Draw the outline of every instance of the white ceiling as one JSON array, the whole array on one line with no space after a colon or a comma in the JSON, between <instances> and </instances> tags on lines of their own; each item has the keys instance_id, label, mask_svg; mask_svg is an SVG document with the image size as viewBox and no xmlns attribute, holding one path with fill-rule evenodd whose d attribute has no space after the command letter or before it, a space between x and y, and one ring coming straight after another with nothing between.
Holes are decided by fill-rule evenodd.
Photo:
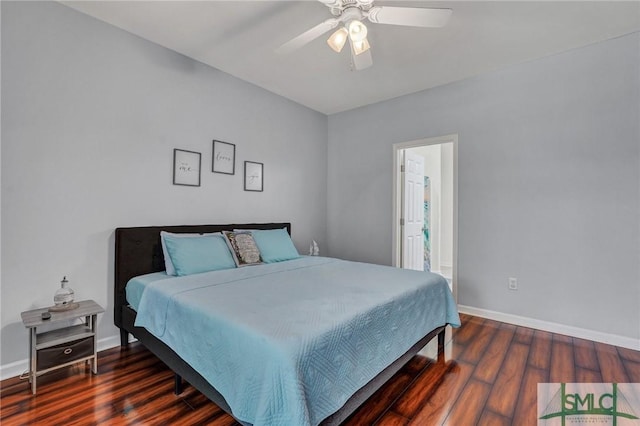
<instances>
[{"instance_id":1,"label":"white ceiling","mask_svg":"<svg viewBox=\"0 0 640 426\"><path fill-rule=\"evenodd\" d=\"M446 28L432 29L376 24L368 24L374 66L362 71L351 71L348 48L338 55L324 42L330 33L317 39L302 49L287 55L278 55L274 51L278 46L331 16L327 7L317 1L241 1L62 1L68 6L321 112L331 114L459 80L509 65L546 56L640 30L640 2L526 1L376 1L376 5L423 7L445 7L453 9L452 18Z\"/></svg>"}]
</instances>

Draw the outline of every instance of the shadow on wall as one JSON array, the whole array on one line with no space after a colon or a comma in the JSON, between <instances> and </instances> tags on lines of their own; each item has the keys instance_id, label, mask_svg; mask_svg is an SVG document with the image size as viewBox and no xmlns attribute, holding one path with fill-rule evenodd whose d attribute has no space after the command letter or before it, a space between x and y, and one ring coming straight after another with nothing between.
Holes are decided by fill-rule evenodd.
<instances>
[{"instance_id":1,"label":"shadow on wall","mask_svg":"<svg viewBox=\"0 0 640 426\"><path fill-rule=\"evenodd\" d=\"M29 333L21 321L7 324L0 331L0 366L4 366L5 360L11 353L15 351L11 345L12 342L14 346L17 344L21 345L25 350L19 352L24 353L23 359L27 359L29 355ZM17 342L13 341L16 339L11 339L12 336L21 336L22 334L23 338ZM24 310L36 309L39 306L30 306Z\"/></svg>"}]
</instances>

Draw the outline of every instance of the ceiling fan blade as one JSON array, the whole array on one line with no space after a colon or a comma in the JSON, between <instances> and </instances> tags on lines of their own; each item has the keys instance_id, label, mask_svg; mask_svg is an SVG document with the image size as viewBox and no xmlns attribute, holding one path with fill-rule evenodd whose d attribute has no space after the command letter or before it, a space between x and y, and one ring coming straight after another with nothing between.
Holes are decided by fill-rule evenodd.
<instances>
[{"instance_id":1,"label":"ceiling fan blade","mask_svg":"<svg viewBox=\"0 0 640 426\"><path fill-rule=\"evenodd\" d=\"M452 9L418 8L383 6L377 6L370 9L367 16L370 22L376 23L409 26L437 28L445 26L449 20L452 13Z\"/></svg>"},{"instance_id":2,"label":"ceiling fan blade","mask_svg":"<svg viewBox=\"0 0 640 426\"><path fill-rule=\"evenodd\" d=\"M341 22L337 19L331 18L317 25L280 46L276 51L276 53L283 54L288 54L298 49L336 27Z\"/></svg>"},{"instance_id":3,"label":"ceiling fan blade","mask_svg":"<svg viewBox=\"0 0 640 426\"><path fill-rule=\"evenodd\" d=\"M372 66L372 57L370 49L368 49L360 54L356 55L351 40L349 40L351 48L351 57L353 68L358 71L365 69Z\"/></svg>"}]
</instances>

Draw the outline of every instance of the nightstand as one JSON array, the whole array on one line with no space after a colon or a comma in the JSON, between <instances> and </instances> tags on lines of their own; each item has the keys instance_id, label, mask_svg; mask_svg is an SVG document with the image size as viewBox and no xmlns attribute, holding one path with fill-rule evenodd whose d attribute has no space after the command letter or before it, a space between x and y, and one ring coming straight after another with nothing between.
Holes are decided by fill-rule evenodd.
<instances>
[{"instance_id":1,"label":"nightstand","mask_svg":"<svg viewBox=\"0 0 640 426\"><path fill-rule=\"evenodd\" d=\"M36 309L20 313L25 327L30 329L29 344L30 361L29 366L29 377L32 393L36 394L36 381L37 377L48 372L83 361L90 361L93 374L97 374L97 315L104 312L103 308L92 300L80 301L77 308L60 312L50 312L51 318L47 320L42 319L42 313L48 312L48 308ZM46 332L38 333L37 328L44 325L70 321L83 318L83 323L69 326Z\"/></svg>"}]
</instances>

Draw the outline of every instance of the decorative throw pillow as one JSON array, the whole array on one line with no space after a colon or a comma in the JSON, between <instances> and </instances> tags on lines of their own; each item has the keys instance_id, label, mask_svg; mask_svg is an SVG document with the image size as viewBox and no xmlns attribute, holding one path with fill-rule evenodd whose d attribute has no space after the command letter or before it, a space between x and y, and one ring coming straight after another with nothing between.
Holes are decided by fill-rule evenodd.
<instances>
[{"instance_id":1,"label":"decorative throw pillow","mask_svg":"<svg viewBox=\"0 0 640 426\"><path fill-rule=\"evenodd\" d=\"M251 233L252 232L237 232L223 231L224 237L230 249L235 262L238 267L260 264L262 263L260 253Z\"/></svg>"}]
</instances>

